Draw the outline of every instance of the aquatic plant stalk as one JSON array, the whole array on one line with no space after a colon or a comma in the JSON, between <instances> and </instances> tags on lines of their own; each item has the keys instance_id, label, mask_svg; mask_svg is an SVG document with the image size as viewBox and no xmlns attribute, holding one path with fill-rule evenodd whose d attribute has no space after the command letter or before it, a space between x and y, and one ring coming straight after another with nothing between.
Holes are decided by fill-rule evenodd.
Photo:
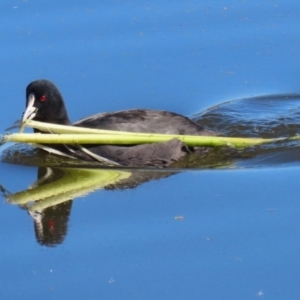
<instances>
[{"instance_id":1,"label":"aquatic plant stalk","mask_svg":"<svg viewBox=\"0 0 300 300\"><path fill-rule=\"evenodd\" d=\"M208 136L178 135L163 134L143 133L137 133L117 131L94 129L72 126L61 125L32 121L28 121L25 125L47 132L50 132L54 134L30 133L22 133L8 134L2 137L2 143L9 142L16 142L42 144L102 144L125 145L132 145L164 142L175 138L181 140L189 146L200 147L209 147L230 146L240 148L270 143L282 140L286 140L286 138L267 139L259 138L244 138L230 137ZM293 137L295 140L297 137Z\"/></svg>"}]
</instances>

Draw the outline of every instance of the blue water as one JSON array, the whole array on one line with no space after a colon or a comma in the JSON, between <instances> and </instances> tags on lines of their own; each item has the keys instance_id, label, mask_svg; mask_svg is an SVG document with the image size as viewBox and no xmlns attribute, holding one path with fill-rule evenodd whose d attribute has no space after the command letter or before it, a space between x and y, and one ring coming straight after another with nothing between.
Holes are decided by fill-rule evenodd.
<instances>
[{"instance_id":1,"label":"blue water","mask_svg":"<svg viewBox=\"0 0 300 300\"><path fill-rule=\"evenodd\" d=\"M239 299L299 299L300 293L298 282L300 261L298 257L299 247L299 163L285 165L241 170L188 171L163 179L149 182L132 189L112 191L100 190L75 200L71 210L67 234L63 242L55 247L42 246L36 241L32 219L25 211L4 201L0 210L1 234L1 299L8 299ZM1 71L0 82L2 98L0 122L1 132L22 115L25 105L25 87L32 80L44 77L55 82L63 93L72 121L99 111L109 111L139 107L170 110L190 116L227 100L264 95L299 93L300 71L299 15L300 5L294 1L192 1L80 1L29 1L0 2ZM37 179L37 168L1 163L0 183L12 193L25 189Z\"/></svg>"}]
</instances>

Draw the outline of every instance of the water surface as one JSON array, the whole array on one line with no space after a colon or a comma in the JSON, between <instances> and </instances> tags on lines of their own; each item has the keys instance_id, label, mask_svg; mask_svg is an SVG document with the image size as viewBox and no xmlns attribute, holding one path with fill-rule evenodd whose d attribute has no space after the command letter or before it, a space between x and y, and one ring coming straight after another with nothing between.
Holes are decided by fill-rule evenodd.
<instances>
[{"instance_id":1,"label":"water surface","mask_svg":"<svg viewBox=\"0 0 300 300\"><path fill-rule=\"evenodd\" d=\"M55 1L49 2L30 0L1 3L1 71L0 82L2 95L0 124L3 131L22 115L25 104L25 87L30 81L40 78L52 79L59 87L64 95L70 116L73 121L97 112L134 108L164 109L201 118L208 125L229 135L264 136L281 136L298 133L298 96L286 100L272 96L299 94L299 4L294 1L202 1L122 1ZM1 212L1 290L3 299L100 299L225 299L299 299L299 231L297 221L299 217L298 152L297 145L263 149L247 160L243 159L226 168L187 171L139 185L135 188L112 190L99 189L89 195L76 198L71 205L66 234L56 247L42 246L36 239L33 219L23 207L3 202ZM1 162L0 182L10 193L26 190L37 178L37 167L8 164ZM209 108L236 99L244 99L214 108L216 113L226 113L227 118L217 117L216 122L211 122L213 115ZM262 96L267 96L266 101L258 100ZM54 224L48 222L50 230Z\"/></svg>"}]
</instances>

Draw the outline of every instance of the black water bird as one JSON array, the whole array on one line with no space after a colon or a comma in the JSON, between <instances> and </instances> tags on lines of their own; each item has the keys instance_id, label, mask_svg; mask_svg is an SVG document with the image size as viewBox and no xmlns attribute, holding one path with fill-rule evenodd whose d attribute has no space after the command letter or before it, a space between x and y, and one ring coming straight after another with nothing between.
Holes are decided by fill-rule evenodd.
<instances>
[{"instance_id":1,"label":"black water bird","mask_svg":"<svg viewBox=\"0 0 300 300\"><path fill-rule=\"evenodd\" d=\"M156 133L188 135L215 135L213 131L206 130L201 126L188 118L172 112L143 109L136 109L106 113L99 113L80 120L72 124L69 119L63 98L57 87L51 82L47 80L37 80L30 83L26 89L26 109L23 115L22 121L33 120L57 124L78 126L90 128L147 133ZM189 152L194 151L194 148L188 147L182 142L176 139L167 142L130 146L100 145L84 145L86 152L74 146L50 146L53 148L58 148L64 154L85 160L93 160L101 157L120 165L127 166L152 166L161 167L168 166L173 162L178 160Z\"/></svg>"}]
</instances>

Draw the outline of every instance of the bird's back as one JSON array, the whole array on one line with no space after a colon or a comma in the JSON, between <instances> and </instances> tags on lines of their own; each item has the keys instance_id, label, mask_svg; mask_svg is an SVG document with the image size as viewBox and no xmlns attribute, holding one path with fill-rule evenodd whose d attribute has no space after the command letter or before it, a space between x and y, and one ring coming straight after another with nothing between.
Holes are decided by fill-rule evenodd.
<instances>
[{"instance_id":1,"label":"bird's back","mask_svg":"<svg viewBox=\"0 0 300 300\"><path fill-rule=\"evenodd\" d=\"M134 109L134 110L121 111L110 113L100 113L77 121L74 125L84 127L111 130L134 132L175 134L188 135L214 135L213 131L206 130L201 126L184 116L174 113L165 111L147 110Z\"/></svg>"}]
</instances>

